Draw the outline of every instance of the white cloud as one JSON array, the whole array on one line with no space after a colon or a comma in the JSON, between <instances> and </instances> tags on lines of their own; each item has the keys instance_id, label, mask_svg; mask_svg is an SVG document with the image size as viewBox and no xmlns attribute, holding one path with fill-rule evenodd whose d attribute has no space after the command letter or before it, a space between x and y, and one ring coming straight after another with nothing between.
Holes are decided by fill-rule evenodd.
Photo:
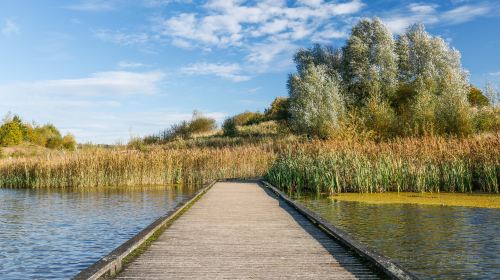
<instances>
[{"instance_id":1,"label":"white cloud","mask_svg":"<svg viewBox=\"0 0 500 280\"><path fill-rule=\"evenodd\" d=\"M4 23L0 30L3 35L8 36L12 35L16 35L20 33L20 28L13 20L9 19L6 19Z\"/></svg>"},{"instance_id":2,"label":"white cloud","mask_svg":"<svg viewBox=\"0 0 500 280\"><path fill-rule=\"evenodd\" d=\"M209 50L213 48L227 48L234 47L249 52L246 57L250 63L261 63L274 64L276 58L289 53L290 47L295 47L295 42L315 38L319 40L335 39L345 37L344 32L327 28L332 20L343 21L345 16L359 12L365 4L359 0L355 0L343 2L327 2L319 0L303 0L291 5L285 0L248 2L237 0L208 0L201 8L205 11L201 13L184 13L165 18L155 18L154 23L154 29L161 37L170 39L172 44L185 49L200 48L204 50ZM269 68L269 65L262 65L262 68Z\"/></svg>"},{"instance_id":3,"label":"white cloud","mask_svg":"<svg viewBox=\"0 0 500 280\"><path fill-rule=\"evenodd\" d=\"M149 65L142 63L138 62L124 61L119 61L117 67L123 69L132 69L139 68L148 67Z\"/></svg>"},{"instance_id":4,"label":"white cloud","mask_svg":"<svg viewBox=\"0 0 500 280\"><path fill-rule=\"evenodd\" d=\"M26 96L36 96L45 95L54 97L59 96L64 98L74 96L85 96L89 97L96 96L128 95L137 94L152 94L157 93L159 89L158 84L164 80L165 75L162 71L139 72L115 71L110 71L106 72L100 72L92 74L88 77L71 79L66 79L48 80L29 82L21 82L4 85L0 85L0 92L7 95Z\"/></svg>"},{"instance_id":5,"label":"white cloud","mask_svg":"<svg viewBox=\"0 0 500 280\"><path fill-rule=\"evenodd\" d=\"M242 75L242 69L239 64L234 63L230 64L212 63L195 63L181 68L180 72L184 74L191 75L213 75L231 80L235 82L240 82L249 80L250 76Z\"/></svg>"},{"instance_id":6,"label":"white cloud","mask_svg":"<svg viewBox=\"0 0 500 280\"><path fill-rule=\"evenodd\" d=\"M427 25L440 24L450 25L451 24L456 24L472 20L479 16L488 14L491 10L491 8L485 4L471 5L466 5L458 7L445 11L437 11L438 6L434 4L410 4L405 11L399 11L383 18L383 20L391 31L397 33L402 33L411 25L417 23L422 23Z\"/></svg>"},{"instance_id":7,"label":"white cloud","mask_svg":"<svg viewBox=\"0 0 500 280\"><path fill-rule=\"evenodd\" d=\"M161 96L166 75L159 71L142 72L108 71L95 73L85 77L77 78L19 82L0 85L0 91L2 98L0 105L0 112L6 112L11 111L21 115L27 121L34 120L40 123L52 122L64 132L71 132L77 137L78 141L94 141L106 143L113 143L116 139L126 140L130 137L129 128L134 127L134 133L151 133L159 130L176 118L176 112L165 110L156 113L157 120L148 112L137 111L136 100L146 101Z\"/></svg>"},{"instance_id":8,"label":"white cloud","mask_svg":"<svg viewBox=\"0 0 500 280\"><path fill-rule=\"evenodd\" d=\"M435 12L435 11L438 6L434 4L418 4L414 3L409 5L409 10L412 12L417 13L421 13L426 14Z\"/></svg>"},{"instance_id":9,"label":"white cloud","mask_svg":"<svg viewBox=\"0 0 500 280\"><path fill-rule=\"evenodd\" d=\"M500 76L500 71L496 71L498 72L493 72L489 73L489 75L494 76Z\"/></svg>"},{"instance_id":10,"label":"white cloud","mask_svg":"<svg viewBox=\"0 0 500 280\"><path fill-rule=\"evenodd\" d=\"M98 39L105 41L111 42L116 44L125 46L138 45L143 45L149 42L151 38L149 34L145 33L131 33L120 31L113 31L104 29L100 29L93 32Z\"/></svg>"},{"instance_id":11,"label":"white cloud","mask_svg":"<svg viewBox=\"0 0 500 280\"><path fill-rule=\"evenodd\" d=\"M448 11L443 14L443 20L452 23L456 23L456 24L469 21L473 19L478 16L484 15L490 12L491 7L480 5L478 6L467 5L458 7Z\"/></svg>"}]
</instances>

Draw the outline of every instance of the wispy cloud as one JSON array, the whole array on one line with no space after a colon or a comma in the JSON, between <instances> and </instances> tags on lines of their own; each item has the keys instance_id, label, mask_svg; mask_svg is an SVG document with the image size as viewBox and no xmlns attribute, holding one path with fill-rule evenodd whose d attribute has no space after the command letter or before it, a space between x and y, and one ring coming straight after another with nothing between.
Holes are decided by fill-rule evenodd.
<instances>
[{"instance_id":1,"label":"wispy cloud","mask_svg":"<svg viewBox=\"0 0 500 280\"><path fill-rule=\"evenodd\" d=\"M119 45L128 46L139 45L143 45L149 42L151 38L150 34L144 33L130 33L122 31L113 31L105 29L101 29L99 30L95 30L94 33L97 38L101 40L111 42Z\"/></svg>"},{"instance_id":2,"label":"wispy cloud","mask_svg":"<svg viewBox=\"0 0 500 280\"><path fill-rule=\"evenodd\" d=\"M17 23L10 19L6 19L8 20L5 20L3 26L1 26L0 30L3 35L8 36L15 35L19 34L21 30Z\"/></svg>"},{"instance_id":3,"label":"wispy cloud","mask_svg":"<svg viewBox=\"0 0 500 280\"><path fill-rule=\"evenodd\" d=\"M8 94L22 96L28 96L32 95L37 96L44 95L57 96L65 98L73 96L85 96L89 97L98 96L114 96L140 94L153 94L158 92L158 85L166 76L162 71L139 72L117 71L109 71L107 72L101 72L93 73L88 77L69 79L64 79L48 80L28 82L21 82L4 85L0 85L0 91L4 94Z\"/></svg>"},{"instance_id":4,"label":"wispy cloud","mask_svg":"<svg viewBox=\"0 0 500 280\"><path fill-rule=\"evenodd\" d=\"M496 71L498 72L492 72L488 74L491 76L500 76L500 71Z\"/></svg>"},{"instance_id":5,"label":"wispy cloud","mask_svg":"<svg viewBox=\"0 0 500 280\"><path fill-rule=\"evenodd\" d=\"M417 23L422 23L428 25L440 24L449 25L457 24L469 21L479 16L488 14L492 11L492 7L490 5L483 3L459 6L448 10L438 10L439 6L436 4L416 4L414 3L409 5L403 10L399 9L393 12L390 12L387 16L383 17L383 21L386 23L390 30L396 33L402 33L411 25Z\"/></svg>"},{"instance_id":6,"label":"wispy cloud","mask_svg":"<svg viewBox=\"0 0 500 280\"><path fill-rule=\"evenodd\" d=\"M148 67L149 65L143 63L137 62L125 61L121 61L116 65L121 69L134 69L139 68Z\"/></svg>"},{"instance_id":7,"label":"wispy cloud","mask_svg":"<svg viewBox=\"0 0 500 280\"><path fill-rule=\"evenodd\" d=\"M12 111L17 113L27 120L35 120L40 123L53 122L65 132L70 132L76 135L79 141L94 141L112 143L118 139L127 140L130 136L130 127L136 133L140 134L151 133L166 127L178 118L180 113L166 110L156 113L157 120L149 111L145 112L138 111L133 103L139 99L145 100L158 97L164 86L166 75L160 71L139 72L121 71L108 71L95 73L85 77L76 78L18 82L0 85L0 91L2 95L2 102L0 102L0 112Z\"/></svg>"},{"instance_id":8,"label":"wispy cloud","mask_svg":"<svg viewBox=\"0 0 500 280\"><path fill-rule=\"evenodd\" d=\"M181 68L180 72L184 74L191 75L213 75L227 79L236 82L240 82L249 80L250 76L242 74L242 69L240 65L235 63L230 64L212 63L195 63Z\"/></svg>"},{"instance_id":9,"label":"wispy cloud","mask_svg":"<svg viewBox=\"0 0 500 280\"><path fill-rule=\"evenodd\" d=\"M112 0L84 0L80 2L79 3L67 6L66 8L73 10L81 11L96 12L109 11L114 9L115 7L116 1Z\"/></svg>"}]
</instances>

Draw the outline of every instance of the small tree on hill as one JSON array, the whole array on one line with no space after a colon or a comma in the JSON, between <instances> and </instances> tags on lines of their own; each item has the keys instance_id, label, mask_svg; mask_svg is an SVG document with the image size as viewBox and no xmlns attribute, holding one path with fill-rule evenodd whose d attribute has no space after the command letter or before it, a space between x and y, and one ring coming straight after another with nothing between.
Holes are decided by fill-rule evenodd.
<instances>
[{"instance_id":1,"label":"small tree on hill","mask_svg":"<svg viewBox=\"0 0 500 280\"><path fill-rule=\"evenodd\" d=\"M4 146L12 146L20 144L23 140L23 134L18 122L12 120L8 122L3 124L0 128L0 144Z\"/></svg>"}]
</instances>

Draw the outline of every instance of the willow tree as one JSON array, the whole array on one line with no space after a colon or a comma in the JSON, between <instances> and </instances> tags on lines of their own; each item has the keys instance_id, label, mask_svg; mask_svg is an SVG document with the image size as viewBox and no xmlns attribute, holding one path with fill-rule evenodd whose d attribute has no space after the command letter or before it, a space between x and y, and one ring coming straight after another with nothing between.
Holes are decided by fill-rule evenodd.
<instances>
[{"instance_id":1,"label":"willow tree","mask_svg":"<svg viewBox=\"0 0 500 280\"><path fill-rule=\"evenodd\" d=\"M289 103L290 122L291 126L296 132L324 138L329 137L339 126L340 119L344 111L344 102L341 93L340 83L337 75L329 75L327 69L324 65L315 65L309 64L297 74L290 75L288 85L290 98Z\"/></svg>"},{"instance_id":2,"label":"willow tree","mask_svg":"<svg viewBox=\"0 0 500 280\"><path fill-rule=\"evenodd\" d=\"M467 72L462 68L460 52L452 48L441 38L430 35L425 29L423 25L414 25L396 40L398 59L399 79L400 87L412 88L412 97L413 121L420 133L429 126L434 126L439 133L454 134L466 134L471 132L470 107L467 98L470 87ZM397 94L408 94L407 92L401 91Z\"/></svg>"},{"instance_id":3,"label":"willow tree","mask_svg":"<svg viewBox=\"0 0 500 280\"><path fill-rule=\"evenodd\" d=\"M377 17L373 19L363 19L356 24L352 30L351 35L343 49L343 79L347 86L349 93L358 105L364 105L370 96L377 95L386 98L392 96L395 91L397 83L397 57L395 51L395 45L392 34L388 29Z\"/></svg>"}]
</instances>

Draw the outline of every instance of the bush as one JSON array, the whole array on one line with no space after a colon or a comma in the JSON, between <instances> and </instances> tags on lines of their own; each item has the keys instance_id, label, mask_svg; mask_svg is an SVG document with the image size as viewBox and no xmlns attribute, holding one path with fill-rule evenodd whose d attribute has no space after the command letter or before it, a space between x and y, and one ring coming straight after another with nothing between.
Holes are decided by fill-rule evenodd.
<instances>
[{"instance_id":1,"label":"bush","mask_svg":"<svg viewBox=\"0 0 500 280\"><path fill-rule=\"evenodd\" d=\"M230 137L237 136L238 132L238 131L235 119L233 118L227 118L224 122L222 126L224 136L228 136Z\"/></svg>"},{"instance_id":2,"label":"bush","mask_svg":"<svg viewBox=\"0 0 500 280\"><path fill-rule=\"evenodd\" d=\"M474 130L471 109L469 104L465 96L461 96L452 92L443 92L438 98L435 114L436 118L436 125L440 134L455 135L462 136L471 134Z\"/></svg>"},{"instance_id":3,"label":"bush","mask_svg":"<svg viewBox=\"0 0 500 280\"><path fill-rule=\"evenodd\" d=\"M481 107L483 108L475 109L473 118L474 120L474 125L477 132L487 132L489 131L496 132L500 131L500 108L488 107Z\"/></svg>"},{"instance_id":4,"label":"bush","mask_svg":"<svg viewBox=\"0 0 500 280\"><path fill-rule=\"evenodd\" d=\"M330 137L339 126L340 119L345 110L345 105L342 97L340 93L339 81L336 77L328 75L324 66L317 66L311 65L297 75L291 75L288 82L290 97L290 107L289 109L291 117L290 121L292 129L298 133L324 138Z\"/></svg>"},{"instance_id":5,"label":"bush","mask_svg":"<svg viewBox=\"0 0 500 280\"><path fill-rule=\"evenodd\" d=\"M0 144L3 146L10 146L17 145L21 143L23 139L23 136L22 131L18 123L14 121L10 121L5 123L0 127Z\"/></svg>"},{"instance_id":6,"label":"bush","mask_svg":"<svg viewBox=\"0 0 500 280\"><path fill-rule=\"evenodd\" d=\"M265 118L268 120L284 121L288 120L290 116L289 111L289 99L285 97L278 97L277 96L271 104L271 105L265 112Z\"/></svg>"},{"instance_id":7,"label":"bush","mask_svg":"<svg viewBox=\"0 0 500 280\"><path fill-rule=\"evenodd\" d=\"M189 123L189 130L190 134L203 133L209 132L214 130L217 127L215 119L203 116L201 112L194 110L192 119Z\"/></svg>"},{"instance_id":8,"label":"bush","mask_svg":"<svg viewBox=\"0 0 500 280\"><path fill-rule=\"evenodd\" d=\"M472 106L479 107L489 106L490 104L489 100L488 99L483 93L481 90L473 86L471 86L467 96L469 102Z\"/></svg>"},{"instance_id":9,"label":"bush","mask_svg":"<svg viewBox=\"0 0 500 280\"><path fill-rule=\"evenodd\" d=\"M62 146L63 148L68 150L73 151L76 149L76 145L77 143L73 135L71 134L66 134L62 139Z\"/></svg>"},{"instance_id":10,"label":"bush","mask_svg":"<svg viewBox=\"0 0 500 280\"><path fill-rule=\"evenodd\" d=\"M240 126L256 124L265 121L265 118L263 114L259 112L254 112L246 111L244 112L236 115L231 118L235 121L235 125Z\"/></svg>"}]
</instances>

